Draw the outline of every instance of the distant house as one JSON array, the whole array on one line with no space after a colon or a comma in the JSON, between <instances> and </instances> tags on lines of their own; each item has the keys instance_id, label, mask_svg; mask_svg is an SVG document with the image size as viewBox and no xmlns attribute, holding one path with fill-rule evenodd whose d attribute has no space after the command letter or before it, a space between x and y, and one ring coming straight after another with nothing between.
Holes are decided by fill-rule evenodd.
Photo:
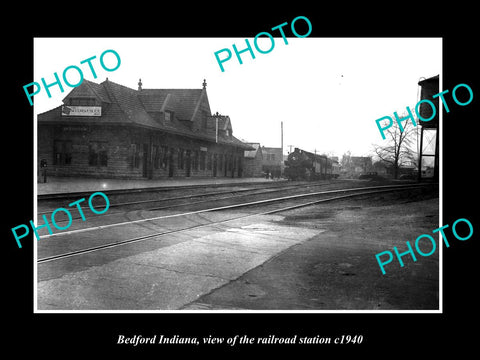
<instances>
[{"instance_id":1,"label":"distant house","mask_svg":"<svg viewBox=\"0 0 480 360\"><path fill-rule=\"evenodd\" d=\"M375 161L377 162L373 163L373 171L377 173L378 175L385 176L389 173L388 172L389 165L382 161Z\"/></svg>"},{"instance_id":2,"label":"distant house","mask_svg":"<svg viewBox=\"0 0 480 360\"><path fill-rule=\"evenodd\" d=\"M372 170L372 158L370 157L358 157L352 156L351 158L352 164L353 162L354 172L357 174L365 173Z\"/></svg>"},{"instance_id":3,"label":"distant house","mask_svg":"<svg viewBox=\"0 0 480 360\"><path fill-rule=\"evenodd\" d=\"M353 178L357 177L362 174L373 171L372 159L371 157L351 156L343 156L342 163L342 167L341 171L342 175L348 178Z\"/></svg>"},{"instance_id":4,"label":"distant house","mask_svg":"<svg viewBox=\"0 0 480 360\"><path fill-rule=\"evenodd\" d=\"M263 164L263 156L262 149L259 143L245 143L250 146L255 150L248 150L244 151L244 164L243 173L244 177L259 177L263 176L263 172L262 168Z\"/></svg>"},{"instance_id":5,"label":"distant house","mask_svg":"<svg viewBox=\"0 0 480 360\"><path fill-rule=\"evenodd\" d=\"M341 167L338 160L338 157L335 156L328 159L329 166L331 163L330 172L330 173L336 175L338 178L338 176L340 173Z\"/></svg>"},{"instance_id":6,"label":"distant house","mask_svg":"<svg viewBox=\"0 0 480 360\"><path fill-rule=\"evenodd\" d=\"M284 164L283 157L282 148L270 147L266 147L262 146L263 162L263 166L262 168L263 172L268 172L275 177L280 177L283 172Z\"/></svg>"},{"instance_id":7,"label":"distant house","mask_svg":"<svg viewBox=\"0 0 480 360\"><path fill-rule=\"evenodd\" d=\"M372 167L372 171L376 172L377 174L387 178L394 178L395 171L392 164L387 162L381 161L376 161ZM398 176L403 175L412 175L417 174L417 168L415 162L409 162L411 163L406 163L399 167L397 171L398 171Z\"/></svg>"}]
</instances>

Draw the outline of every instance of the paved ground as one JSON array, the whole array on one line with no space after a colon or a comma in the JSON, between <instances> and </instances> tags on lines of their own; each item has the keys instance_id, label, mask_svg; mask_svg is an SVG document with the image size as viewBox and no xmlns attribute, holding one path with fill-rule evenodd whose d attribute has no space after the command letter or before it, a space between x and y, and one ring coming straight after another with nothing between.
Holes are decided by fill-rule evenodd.
<instances>
[{"instance_id":1,"label":"paved ground","mask_svg":"<svg viewBox=\"0 0 480 360\"><path fill-rule=\"evenodd\" d=\"M38 308L46 310L72 309L95 310L161 310L176 309L195 310L228 309L299 310L350 309L386 310L393 309L438 309L438 251L430 257L420 257L416 263L406 258L404 268L393 262L386 267L387 275L382 275L375 258L376 253L398 247L403 249L407 240L414 241L419 234L429 233L438 226L438 198L414 199L397 194L380 196L372 200L360 199L332 203L301 209L280 215L249 218L211 227L205 227L151 241L138 243L40 265L38 269ZM225 214L212 212L201 216L225 216ZM162 221L162 226L169 227L168 221Z\"/></svg>"},{"instance_id":2,"label":"paved ground","mask_svg":"<svg viewBox=\"0 0 480 360\"><path fill-rule=\"evenodd\" d=\"M387 205L389 196L366 203L361 200L319 206L292 212L278 223L294 225L298 228L319 229L326 230L305 241L301 242L230 283L203 296L196 301L184 307L184 309L267 309L292 310L438 310L439 270L438 251L429 257L417 256L417 263L404 256L405 267L401 268L396 261L386 266L386 274L382 275L375 258L376 253L387 250L393 251L393 246L406 250L405 241L409 240L413 243L418 235L430 232L438 227L438 198L416 202L405 199L402 205Z\"/></svg>"},{"instance_id":3,"label":"paved ground","mask_svg":"<svg viewBox=\"0 0 480 360\"><path fill-rule=\"evenodd\" d=\"M148 180L148 179L129 180L115 179L105 179L66 177L48 177L47 183L43 183L43 178L41 180L42 182L36 184L37 188L37 195L48 194L87 191L93 191L140 188L180 186L219 184L239 184L249 182L264 182L285 181L284 179L246 178L215 178L211 177L207 178L179 178L157 179Z\"/></svg>"},{"instance_id":4,"label":"paved ground","mask_svg":"<svg viewBox=\"0 0 480 360\"><path fill-rule=\"evenodd\" d=\"M64 260L39 265L38 308L46 310L78 309L87 310L161 310L177 309L214 289L226 284L291 246L313 236L320 231L309 229L300 229L271 223L272 220L282 220L273 216L257 222L244 219L232 222L225 226L214 228L206 227L199 230L184 232L173 240L170 236L167 244L163 244L160 238L154 247L133 255L124 247L115 248L105 252L94 253L94 259L83 256L80 264L75 264L80 258L68 258ZM135 244L135 251L146 244ZM48 274L48 279L43 280L44 274ZM92 260L91 266L85 266Z\"/></svg>"}]
</instances>

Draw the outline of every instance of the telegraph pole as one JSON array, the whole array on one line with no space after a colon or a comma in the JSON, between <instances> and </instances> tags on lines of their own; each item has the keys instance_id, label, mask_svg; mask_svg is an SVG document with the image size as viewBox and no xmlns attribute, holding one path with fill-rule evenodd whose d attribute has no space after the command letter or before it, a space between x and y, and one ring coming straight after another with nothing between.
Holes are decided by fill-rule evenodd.
<instances>
[{"instance_id":1,"label":"telegraph pole","mask_svg":"<svg viewBox=\"0 0 480 360\"><path fill-rule=\"evenodd\" d=\"M280 173L279 177L281 177L283 176L284 162L284 157L283 150L284 152L283 137L283 121L281 121L281 150L280 169Z\"/></svg>"}]
</instances>

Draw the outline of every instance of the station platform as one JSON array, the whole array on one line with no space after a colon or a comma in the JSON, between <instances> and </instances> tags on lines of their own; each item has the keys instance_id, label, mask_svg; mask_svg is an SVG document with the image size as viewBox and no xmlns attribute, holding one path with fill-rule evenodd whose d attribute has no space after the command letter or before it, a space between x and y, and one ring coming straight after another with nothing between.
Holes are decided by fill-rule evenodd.
<instances>
[{"instance_id":1,"label":"station platform","mask_svg":"<svg viewBox=\"0 0 480 360\"><path fill-rule=\"evenodd\" d=\"M180 178L158 179L137 179L133 180L127 179L113 179L91 178L65 177L52 177L47 178L47 183L37 182L37 195L56 194L75 192L84 192L108 190L135 189L158 187L176 187L198 185L208 185L256 183L266 183L282 181L288 181L284 179L248 178Z\"/></svg>"}]
</instances>

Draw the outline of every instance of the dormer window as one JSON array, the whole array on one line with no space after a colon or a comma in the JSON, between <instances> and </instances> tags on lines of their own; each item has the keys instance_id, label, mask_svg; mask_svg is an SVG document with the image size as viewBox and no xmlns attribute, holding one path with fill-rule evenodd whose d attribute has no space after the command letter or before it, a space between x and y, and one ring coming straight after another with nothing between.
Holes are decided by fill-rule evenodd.
<instances>
[{"instance_id":1,"label":"dormer window","mask_svg":"<svg viewBox=\"0 0 480 360\"><path fill-rule=\"evenodd\" d=\"M165 111L165 122L167 123L171 123L172 115L170 111Z\"/></svg>"}]
</instances>

